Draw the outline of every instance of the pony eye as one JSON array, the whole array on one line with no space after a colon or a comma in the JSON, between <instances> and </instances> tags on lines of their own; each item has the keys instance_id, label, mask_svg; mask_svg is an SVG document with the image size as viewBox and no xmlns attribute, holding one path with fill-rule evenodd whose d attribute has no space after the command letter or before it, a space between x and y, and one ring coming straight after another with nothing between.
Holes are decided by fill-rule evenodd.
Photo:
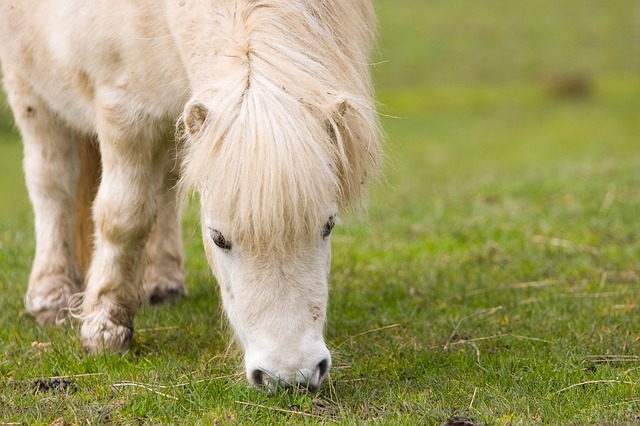
<instances>
[{"instance_id":1,"label":"pony eye","mask_svg":"<svg viewBox=\"0 0 640 426\"><path fill-rule=\"evenodd\" d=\"M335 217L333 216L332 215L324 226L322 232L322 236L323 238L327 238L331 233L335 225Z\"/></svg>"},{"instance_id":2,"label":"pony eye","mask_svg":"<svg viewBox=\"0 0 640 426\"><path fill-rule=\"evenodd\" d=\"M231 243L227 241L220 231L211 228L210 232L210 236L213 241L215 245L224 250L230 250L232 247Z\"/></svg>"}]
</instances>

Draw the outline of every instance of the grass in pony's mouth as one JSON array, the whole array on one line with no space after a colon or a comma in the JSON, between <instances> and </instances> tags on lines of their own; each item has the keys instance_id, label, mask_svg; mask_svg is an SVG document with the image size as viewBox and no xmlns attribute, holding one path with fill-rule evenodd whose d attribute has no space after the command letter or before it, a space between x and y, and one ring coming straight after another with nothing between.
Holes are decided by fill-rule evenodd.
<instances>
[{"instance_id":1,"label":"grass in pony's mouth","mask_svg":"<svg viewBox=\"0 0 640 426\"><path fill-rule=\"evenodd\" d=\"M374 191L366 224L347 219L333 231L333 261L326 341L332 350L333 367L317 394L286 391L269 396L250 387L243 376L241 354L230 342L217 291L202 252L196 206L187 207L185 227L189 297L169 307L143 307L135 320L137 334L128 354L84 355L73 326L42 328L23 312L23 298L33 253L32 218L20 167L21 146L10 125L0 125L0 374L0 424L49 424L61 418L68 424L100 423L181 424L307 424L313 422L348 424L513 424L517 423L634 424L638 417L640 313L640 120L640 90L631 47L635 35L629 2L544 1L527 5L490 0L471 10L469 3L401 0L378 3L381 32L381 62L375 67L387 141L387 181ZM589 82L589 96L566 98L545 76L574 75L576 68ZM76 387L74 392L56 391L55 378Z\"/></svg>"}]
</instances>

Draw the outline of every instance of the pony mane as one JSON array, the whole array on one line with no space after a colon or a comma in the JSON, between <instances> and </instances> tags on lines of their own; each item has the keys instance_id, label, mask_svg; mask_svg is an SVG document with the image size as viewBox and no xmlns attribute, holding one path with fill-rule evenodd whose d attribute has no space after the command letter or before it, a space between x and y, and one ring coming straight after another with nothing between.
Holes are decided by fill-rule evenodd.
<instances>
[{"instance_id":1,"label":"pony mane","mask_svg":"<svg viewBox=\"0 0 640 426\"><path fill-rule=\"evenodd\" d=\"M224 0L216 2L212 68L207 78L214 82L194 97L208 108L206 119L196 134L188 136L183 172L183 183L206 194L207 198L216 200L216 214L231 226L231 240L252 242L249 246L265 250L276 250L320 231L334 208L357 208L366 191L366 182L377 170L380 154L378 125L367 61L373 37L373 14L367 1Z\"/></svg>"}]
</instances>

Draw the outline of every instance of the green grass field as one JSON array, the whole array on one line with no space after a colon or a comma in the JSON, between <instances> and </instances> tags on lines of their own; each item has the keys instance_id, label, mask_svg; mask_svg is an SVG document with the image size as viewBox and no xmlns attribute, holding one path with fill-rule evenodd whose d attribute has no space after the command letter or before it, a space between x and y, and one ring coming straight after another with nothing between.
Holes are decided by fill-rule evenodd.
<instances>
[{"instance_id":1,"label":"green grass field","mask_svg":"<svg viewBox=\"0 0 640 426\"><path fill-rule=\"evenodd\" d=\"M474 424L638 424L640 414L640 5L628 0L541 0L536 2L415 0L378 1L381 43L374 68L388 155L385 180L373 192L366 222L349 219L335 232L327 336L334 363L329 380L316 395L286 391L270 397L249 387L242 373L242 358L226 327L217 289L202 252L195 205L188 208L184 223L190 296L172 307L140 309L132 351L124 355L84 355L73 325L42 329L24 312L23 301L34 247L31 212L20 169L21 146L6 112L0 130L0 424L101 424L444 424L471 418Z\"/></svg>"}]
</instances>

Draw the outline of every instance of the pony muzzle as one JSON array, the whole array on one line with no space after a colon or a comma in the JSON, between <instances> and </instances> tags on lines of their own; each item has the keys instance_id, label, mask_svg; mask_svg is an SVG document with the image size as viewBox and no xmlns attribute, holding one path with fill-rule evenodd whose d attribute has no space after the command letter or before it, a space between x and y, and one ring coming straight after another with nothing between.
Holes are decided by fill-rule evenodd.
<instances>
[{"instance_id":1,"label":"pony muzzle","mask_svg":"<svg viewBox=\"0 0 640 426\"><path fill-rule=\"evenodd\" d=\"M323 381L327 376L331 366L331 358L328 351L325 346L323 353L319 356L314 357L314 360L305 365L287 362L283 365L279 366L272 362L260 362L259 358L251 359L247 358L246 367L246 375L249 382L258 389L265 390L271 393L280 388L295 388L313 392L317 391ZM287 354L281 354L286 358L282 361L286 361Z\"/></svg>"}]
</instances>

